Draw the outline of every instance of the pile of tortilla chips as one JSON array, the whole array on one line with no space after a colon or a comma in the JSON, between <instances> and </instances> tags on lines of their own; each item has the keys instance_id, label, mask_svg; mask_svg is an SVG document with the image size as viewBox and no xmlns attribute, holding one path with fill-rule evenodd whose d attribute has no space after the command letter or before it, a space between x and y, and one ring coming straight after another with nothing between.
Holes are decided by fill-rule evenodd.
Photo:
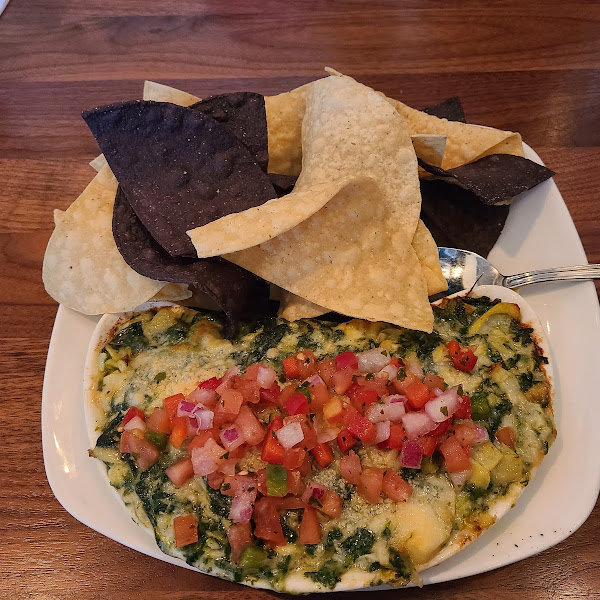
<instances>
[{"instance_id":1,"label":"pile of tortilla chips","mask_svg":"<svg viewBox=\"0 0 600 600\"><path fill-rule=\"evenodd\" d=\"M267 281L281 289L280 314L289 319L316 316L331 310L352 317L391 322L408 328L431 331L433 318L428 296L446 289L438 260L437 245L423 221L419 175L431 174L460 184L488 203L498 203L550 176L524 159L520 135L436 117L465 118L456 100L420 112L333 71L331 75L272 98L246 92L219 95L205 100L166 86L146 82L143 101L123 103L86 112L83 116L104 153L91 164L100 172L66 212L55 211L56 227L45 254L43 276L47 291L58 301L85 314L128 311L149 299L200 300L224 311L228 320L227 334L234 336L239 318L266 310ZM478 179L481 162L499 166L491 184ZM507 185L503 164L508 159L513 170L531 173Z\"/></svg>"}]
</instances>

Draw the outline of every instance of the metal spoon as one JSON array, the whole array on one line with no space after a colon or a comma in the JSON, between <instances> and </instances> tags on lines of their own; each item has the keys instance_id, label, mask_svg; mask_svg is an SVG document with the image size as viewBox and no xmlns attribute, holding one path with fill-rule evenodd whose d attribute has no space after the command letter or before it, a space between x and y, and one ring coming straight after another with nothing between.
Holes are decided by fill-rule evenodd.
<instances>
[{"instance_id":1,"label":"metal spoon","mask_svg":"<svg viewBox=\"0 0 600 600\"><path fill-rule=\"evenodd\" d=\"M438 249L442 272L448 283L448 290L432 297L435 300L457 292L470 289L475 285L498 285L510 288L536 283L553 281L570 280L600 279L600 264L550 268L506 276L502 274L490 263L484 258L473 252L451 248L439 247Z\"/></svg>"}]
</instances>

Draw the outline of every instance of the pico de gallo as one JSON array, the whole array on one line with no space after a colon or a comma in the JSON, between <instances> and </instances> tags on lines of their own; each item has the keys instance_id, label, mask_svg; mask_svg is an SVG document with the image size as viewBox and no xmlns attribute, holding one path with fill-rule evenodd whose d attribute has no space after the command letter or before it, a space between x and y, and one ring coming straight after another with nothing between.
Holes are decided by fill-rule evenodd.
<instances>
[{"instance_id":1,"label":"pico de gallo","mask_svg":"<svg viewBox=\"0 0 600 600\"><path fill-rule=\"evenodd\" d=\"M333 324L275 322L231 342L220 338L218 323L202 314L182 308L152 311L120 326L99 354L98 399L106 402L106 425L92 454L106 462L111 482L131 499L134 490L163 550L238 580L266 578L276 589L294 591L293 572L324 588L333 588L345 573L362 566L371 583L403 584L447 542L456 526L486 528L488 499L505 493L513 483L527 482L528 472L552 441L553 425L548 409L549 389L543 370L543 361L528 330L514 317L514 308L498 309L498 302L469 299L436 309L436 331L430 336L381 324L356 322ZM414 512L419 507L424 524L439 537L416 547L401 531L402 510ZM535 448L522 423L527 414L535 424ZM501 342L493 337L504 328L512 343ZM133 369L138 374L131 380L121 375ZM207 373L190 385L194 372ZM436 505L434 514L421 510Z\"/></svg>"}]
</instances>

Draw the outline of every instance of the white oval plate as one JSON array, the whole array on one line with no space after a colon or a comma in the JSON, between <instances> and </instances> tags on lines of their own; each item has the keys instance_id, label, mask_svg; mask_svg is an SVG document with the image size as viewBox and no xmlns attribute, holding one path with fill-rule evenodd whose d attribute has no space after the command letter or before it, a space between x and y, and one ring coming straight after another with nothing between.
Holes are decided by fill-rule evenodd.
<instances>
[{"instance_id":1,"label":"white oval plate","mask_svg":"<svg viewBox=\"0 0 600 600\"><path fill-rule=\"evenodd\" d=\"M590 281L560 284L542 284L522 288L522 295L535 311L548 340L554 371L555 398L554 408L558 437L534 478L507 516L453 558L422 573L425 584L447 581L488 571L531 556L560 542L582 525L594 507L600 487L600 463L588 445L595 435L595 396L588 382L594 377L600 352L600 312L595 287ZM48 480L55 495L64 508L82 523L125 545L166 562L189 568L183 561L163 554L156 546L152 532L135 524L118 496L108 483L103 465L87 456L90 443L84 409L82 379L88 346L99 318L86 316L59 306L48 353L42 399L42 430L44 459ZM505 229L490 255L490 261L506 274L547 267L587 263L578 235L559 191L550 179L520 196L512 205ZM526 157L541 163L537 154L526 145Z\"/></svg>"}]
</instances>

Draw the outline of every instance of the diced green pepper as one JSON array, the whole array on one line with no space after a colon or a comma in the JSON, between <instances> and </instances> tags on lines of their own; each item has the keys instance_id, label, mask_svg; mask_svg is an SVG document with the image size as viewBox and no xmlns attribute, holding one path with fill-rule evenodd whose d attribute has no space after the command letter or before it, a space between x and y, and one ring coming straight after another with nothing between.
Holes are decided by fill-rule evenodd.
<instances>
[{"instance_id":1,"label":"diced green pepper","mask_svg":"<svg viewBox=\"0 0 600 600\"><path fill-rule=\"evenodd\" d=\"M286 495L288 490L287 475L287 471L283 466L274 464L269 464L266 468L267 494L270 496L282 497Z\"/></svg>"},{"instance_id":2,"label":"diced green pepper","mask_svg":"<svg viewBox=\"0 0 600 600\"><path fill-rule=\"evenodd\" d=\"M256 546L249 544L244 547L239 562L239 567L243 569L257 569L267 558L267 554L265 550Z\"/></svg>"},{"instance_id":3,"label":"diced green pepper","mask_svg":"<svg viewBox=\"0 0 600 600\"><path fill-rule=\"evenodd\" d=\"M146 430L145 435L146 439L158 449L162 451L165 450L168 436L165 434L157 432L150 430Z\"/></svg>"},{"instance_id":4,"label":"diced green pepper","mask_svg":"<svg viewBox=\"0 0 600 600\"><path fill-rule=\"evenodd\" d=\"M474 421L485 420L490 416L491 410L488 401L483 395L477 394L471 398L471 416Z\"/></svg>"}]
</instances>

